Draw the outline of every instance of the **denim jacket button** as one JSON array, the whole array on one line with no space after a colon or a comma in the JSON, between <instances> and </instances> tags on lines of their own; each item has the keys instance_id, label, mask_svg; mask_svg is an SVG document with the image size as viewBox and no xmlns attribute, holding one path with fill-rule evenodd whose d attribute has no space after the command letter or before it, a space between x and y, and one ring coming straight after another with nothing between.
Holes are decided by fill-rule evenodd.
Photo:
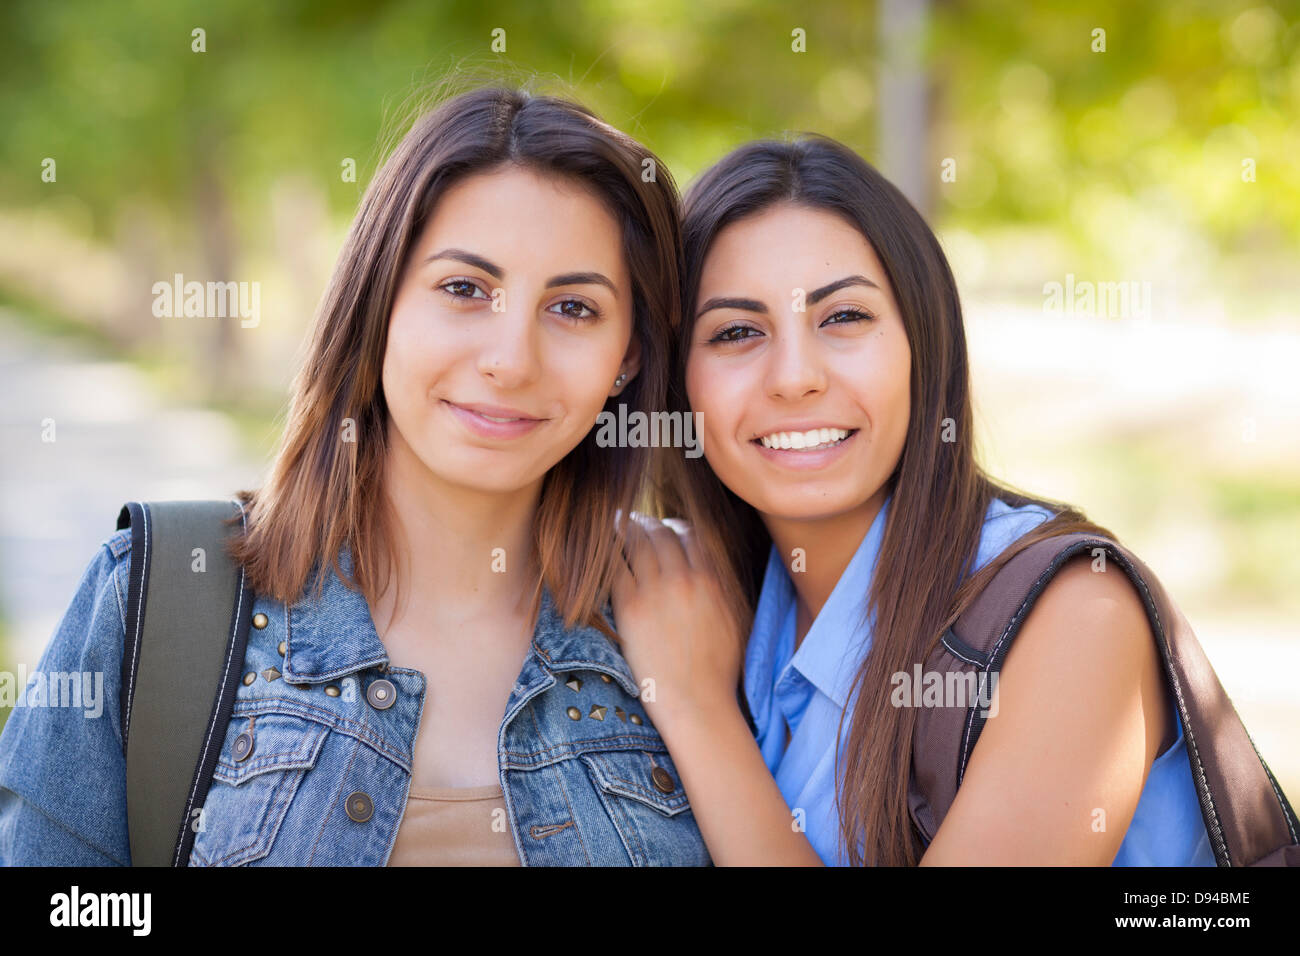
<instances>
[{"instance_id":1,"label":"denim jacket button","mask_svg":"<svg viewBox=\"0 0 1300 956\"><path fill-rule=\"evenodd\" d=\"M348 796L345 804L347 815L354 821L363 823L369 820L373 812L373 802L366 792L355 791Z\"/></svg>"},{"instance_id":2,"label":"denim jacket button","mask_svg":"<svg viewBox=\"0 0 1300 956\"><path fill-rule=\"evenodd\" d=\"M654 767L651 774L652 780L656 788L661 792L665 794L670 794L675 791L676 785L670 773L661 767Z\"/></svg>"},{"instance_id":3,"label":"denim jacket button","mask_svg":"<svg viewBox=\"0 0 1300 956\"><path fill-rule=\"evenodd\" d=\"M264 629L268 623L268 618L266 614L259 612L252 617L252 626L257 629Z\"/></svg>"},{"instance_id":4,"label":"denim jacket button","mask_svg":"<svg viewBox=\"0 0 1300 956\"><path fill-rule=\"evenodd\" d=\"M239 734L236 738L233 745L234 758L236 762L241 762L251 755L254 748L254 739L252 733L245 731Z\"/></svg>"},{"instance_id":5,"label":"denim jacket button","mask_svg":"<svg viewBox=\"0 0 1300 956\"><path fill-rule=\"evenodd\" d=\"M366 692L367 700L371 707L377 710L383 710L391 707L395 700L396 692L395 685L387 679L378 679L369 684Z\"/></svg>"},{"instance_id":6,"label":"denim jacket button","mask_svg":"<svg viewBox=\"0 0 1300 956\"><path fill-rule=\"evenodd\" d=\"M333 684L325 685L325 694L332 697L336 697L340 696L341 690L337 685Z\"/></svg>"}]
</instances>

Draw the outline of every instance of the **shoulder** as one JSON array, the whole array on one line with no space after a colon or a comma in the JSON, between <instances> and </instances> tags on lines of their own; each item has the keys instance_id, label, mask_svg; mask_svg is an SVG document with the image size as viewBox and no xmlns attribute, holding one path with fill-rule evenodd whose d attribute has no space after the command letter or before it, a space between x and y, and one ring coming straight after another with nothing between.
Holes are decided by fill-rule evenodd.
<instances>
[{"instance_id":1,"label":"shoulder","mask_svg":"<svg viewBox=\"0 0 1300 956\"><path fill-rule=\"evenodd\" d=\"M1085 651L1089 648L1124 653L1125 658L1154 656L1155 646L1144 606L1134 585L1122 568L1114 562L1097 560L1087 552L1068 559L1044 589L1027 618L1017 644L1040 635L1042 640L1060 636L1068 645L1086 641L1078 650ZM1151 650L1151 655L1138 652Z\"/></svg>"},{"instance_id":2,"label":"shoulder","mask_svg":"<svg viewBox=\"0 0 1300 956\"><path fill-rule=\"evenodd\" d=\"M126 605L129 588L132 536L130 527L115 531L103 542L95 560L103 562L112 587L112 593L118 604L123 629L125 631ZM106 553L107 560L102 559Z\"/></svg>"},{"instance_id":3,"label":"shoulder","mask_svg":"<svg viewBox=\"0 0 1300 956\"><path fill-rule=\"evenodd\" d=\"M130 530L115 531L102 541L86 563L57 624L45 646L36 667L43 672L53 671L102 672L104 681L116 686L123 650L126 628L131 552Z\"/></svg>"},{"instance_id":4,"label":"shoulder","mask_svg":"<svg viewBox=\"0 0 1300 956\"><path fill-rule=\"evenodd\" d=\"M1003 730L1013 735L1031 723L1039 724L1058 740L1078 739L1082 734L1096 740L1122 726L1138 736L1138 752L1145 750L1147 767L1157 754L1157 745L1172 731L1159 653L1143 602L1127 574L1114 562L1098 562L1085 553L1068 560L1045 586L1008 651L999 676L999 689L1007 717ZM1073 701L1073 706L1061 707L1061 701Z\"/></svg>"},{"instance_id":5,"label":"shoulder","mask_svg":"<svg viewBox=\"0 0 1300 956\"><path fill-rule=\"evenodd\" d=\"M33 668L30 660L20 665L26 675L20 705L13 707L0 738L0 863L28 865L96 865L130 862L125 813L125 770L120 712L121 669L125 631L125 607L130 554L130 531L117 531L101 542L85 566L73 596Z\"/></svg>"},{"instance_id":6,"label":"shoulder","mask_svg":"<svg viewBox=\"0 0 1300 956\"><path fill-rule=\"evenodd\" d=\"M929 862L1038 863L1105 865L1112 862L1131 820L1162 737L1173 728L1157 650L1141 599L1123 570L1114 561L1101 565L1084 556L1067 560L1043 590L1012 643L998 674L987 720L973 750L961 786L927 856Z\"/></svg>"},{"instance_id":7,"label":"shoulder","mask_svg":"<svg viewBox=\"0 0 1300 956\"><path fill-rule=\"evenodd\" d=\"M101 544L118 561L128 558L131 550L132 536L132 530L128 527L115 532Z\"/></svg>"},{"instance_id":8,"label":"shoulder","mask_svg":"<svg viewBox=\"0 0 1300 956\"><path fill-rule=\"evenodd\" d=\"M67 614L68 618L109 609L118 616L124 629L125 613L131 561L131 530L127 528L115 532L102 541L85 566Z\"/></svg>"},{"instance_id":9,"label":"shoulder","mask_svg":"<svg viewBox=\"0 0 1300 956\"><path fill-rule=\"evenodd\" d=\"M63 658L76 657L85 662L95 660L105 664L110 677L121 655L126 626L131 559L131 533L129 528L116 531L103 540L85 567L75 592L47 648L47 655Z\"/></svg>"}]
</instances>

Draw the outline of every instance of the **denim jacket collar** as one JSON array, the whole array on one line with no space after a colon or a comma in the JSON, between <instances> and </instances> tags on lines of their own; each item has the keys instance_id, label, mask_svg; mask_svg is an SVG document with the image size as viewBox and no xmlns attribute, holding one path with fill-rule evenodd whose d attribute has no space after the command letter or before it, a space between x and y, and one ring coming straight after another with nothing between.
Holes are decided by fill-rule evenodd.
<instances>
[{"instance_id":1,"label":"denim jacket collar","mask_svg":"<svg viewBox=\"0 0 1300 956\"><path fill-rule=\"evenodd\" d=\"M375 629L368 604L363 594L345 584L331 564L324 567L323 591L318 599L314 592L315 579L310 580L299 599L287 609L286 622L288 635L283 677L290 683L308 683L332 680L366 668L387 666L388 654ZM629 694L636 697L640 691L622 655L608 637L595 628L580 623L567 629L548 588L543 587L539 611L532 642L533 657L550 673L579 669L592 669L609 674ZM353 570L350 552L345 545L339 552L339 565L349 578ZM601 614L612 627L612 613L608 601Z\"/></svg>"}]
</instances>

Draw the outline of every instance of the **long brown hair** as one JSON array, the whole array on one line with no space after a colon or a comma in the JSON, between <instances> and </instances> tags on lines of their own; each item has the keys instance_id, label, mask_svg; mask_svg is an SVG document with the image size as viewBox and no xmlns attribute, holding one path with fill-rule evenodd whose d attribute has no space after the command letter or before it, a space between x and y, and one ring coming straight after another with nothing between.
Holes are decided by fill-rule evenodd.
<instances>
[{"instance_id":1,"label":"long brown hair","mask_svg":"<svg viewBox=\"0 0 1300 956\"><path fill-rule=\"evenodd\" d=\"M633 292L633 332L641 347L641 370L616 400L644 413L663 407L671 341L680 322L680 231L678 195L670 173L645 147L571 101L510 88L485 87L453 97L417 120L368 185L318 310L304 361L294 380L288 420L265 487L245 492L247 532L232 541L231 556L245 567L252 589L286 602L296 601L318 561L329 561L340 576L374 603L397 566L393 520L383 490L388 411L380 383L391 307L407 258L442 194L459 179L511 163L576 182L599 198L619 223ZM545 475L533 536L540 576L569 627L580 620L608 633L601 611L618 552L613 532L616 509L631 510L649 466L649 448L598 448L593 432ZM353 581L348 582L337 559L346 544L352 557ZM342 440L347 427L356 440Z\"/></svg>"},{"instance_id":2,"label":"long brown hair","mask_svg":"<svg viewBox=\"0 0 1300 956\"><path fill-rule=\"evenodd\" d=\"M700 176L684 196L684 320L677 340L669 404L686 410L685 375L699 281L711 243L726 225L778 203L791 202L844 216L873 245L892 287L911 349L910 418L901 458L885 485L891 497L884 537L866 602L875 622L871 650L858 668L851 701L851 722L837 781L842 841L850 864L914 865L922 850L908 814L907 795L915 711L890 704L891 675L922 662L950 624L1000 565L1037 539L1076 530L1109 535L1070 506L1026 496L994 480L976 463L966 343L956 284L937 239L919 213L896 188L852 150L829 138L809 134L790 141L756 141L736 149ZM771 541L757 512L723 485L704 460L664 454L658 481L662 510L688 518L706 554L722 573L735 616L748 623L752 618ZM1013 506L1040 503L1056 515L1020 539L975 576L971 572L987 508L996 496Z\"/></svg>"}]
</instances>

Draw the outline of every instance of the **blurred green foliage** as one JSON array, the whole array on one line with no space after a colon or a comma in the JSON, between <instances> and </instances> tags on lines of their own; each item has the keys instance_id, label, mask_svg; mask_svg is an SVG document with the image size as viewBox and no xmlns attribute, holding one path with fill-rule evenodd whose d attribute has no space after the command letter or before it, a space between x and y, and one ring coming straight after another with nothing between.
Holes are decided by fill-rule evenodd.
<instances>
[{"instance_id":1,"label":"blurred green foliage","mask_svg":"<svg viewBox=\"0 0 1300 956\"><path fill-rule=\"evenodd\" d=\"M802 5L772 0L593 0L514 3L397 0L193 3L9 0L0 12L0 203L27 205L70 194L66 211L87 216L96 234L108 237L123 196L153 197L173 211L179 241L204 210L205 185L218 183L245 241L259 233L267 184L289 169L305 171L325 186L334 212L347 218L379 156L375 146L418 96L459 65L514 78L536 75L589 103L609 121L644 139L683 181L741 140L809 128L843 139L870 158L876 149L879 46L874 3ZM941 217L972 227L1007 221L1053 223L1103 257L1123 227L1124 199L1141 202L1231 248L1300 240L1300 126L1300 23L1295 2L1063 3L959 0L934 5L925 55L934 90L931 165L956 157L960 177L942 194ZM1258 189L1237 189L1245 157L1256 160ZM358 183L342 183L338 170L345 156L358 160ZM58 185L41 183L42 158L58 159ZM807 30L807 54L790 52L793 28ZM493 29L505 29L506 54L490 51ZM193 29L206 30L206 53L191 52ZM1106 30L1106 52L1092 50L1096 28Z\"/></svg>"}]
</instances>

